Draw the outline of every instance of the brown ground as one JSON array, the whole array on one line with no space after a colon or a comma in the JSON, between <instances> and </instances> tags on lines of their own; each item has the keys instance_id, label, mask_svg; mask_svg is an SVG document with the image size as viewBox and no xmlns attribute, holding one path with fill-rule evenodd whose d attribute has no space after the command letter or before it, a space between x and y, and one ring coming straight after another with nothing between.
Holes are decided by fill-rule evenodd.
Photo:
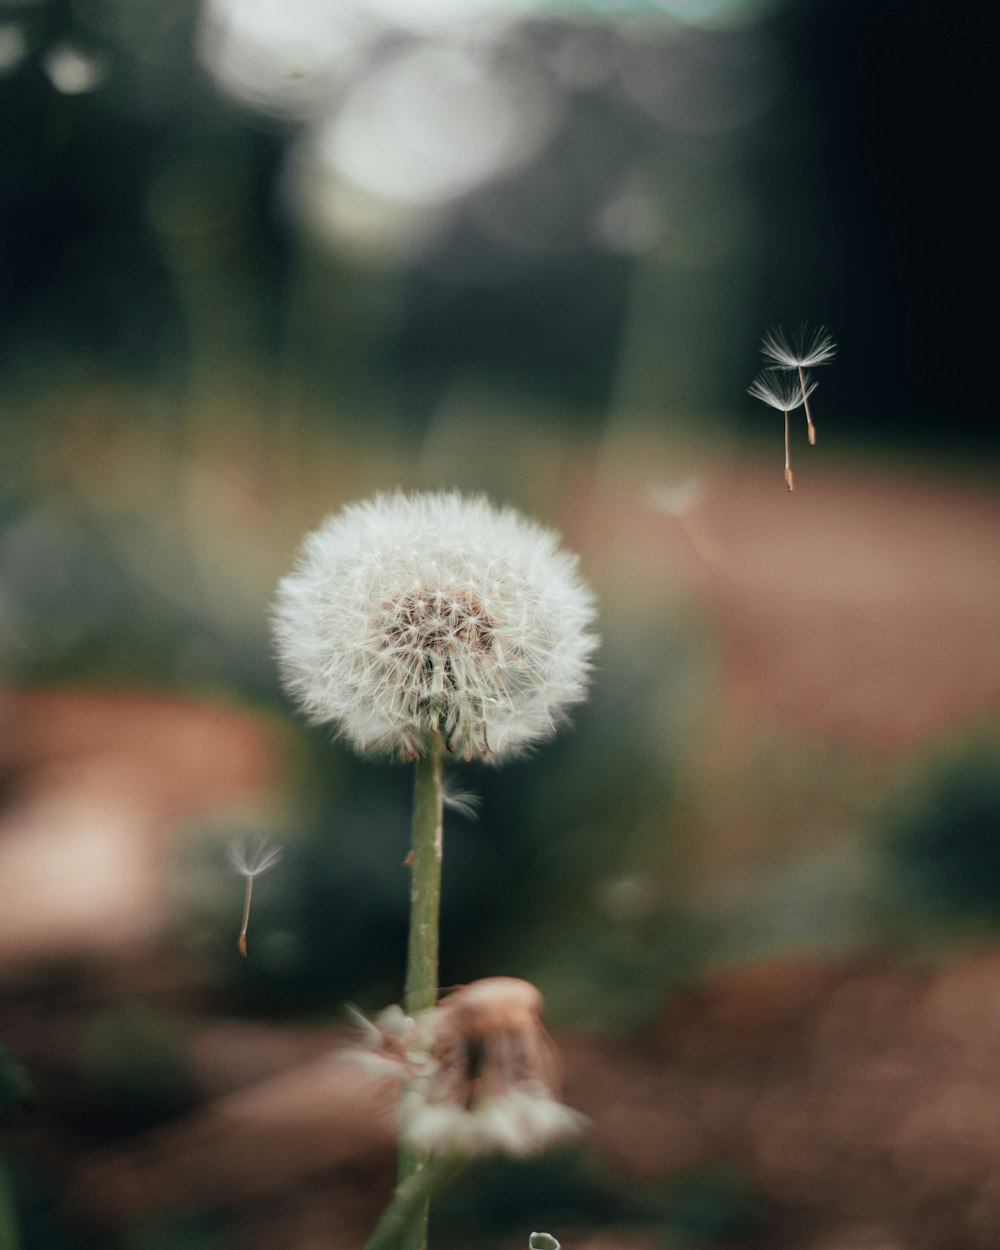
<instances>
[{"instance_id":1,"label":"brown ground","mask_svg":"<svg viewBox=\"0 0 1000 1250\"><path fill-rule=\"evenodd\" d=\"M562 1037L566 1101L588 1115L590 1146L624 1185L651 1183L707 1164L728 1165L750 1180L766 1202L768 1232L753 1247L921 1250L993 1250L1000 1242L1000 1114L996 1104L1000 1085L1000 953L994 952L935 972L880 963L827 965L778 961L745 969L671 1003L652 1030L629 1041ZM190 1056L202 1084L203 1105L160 1129L113 1145L72 1151L69 1130L25 1132L22 1143L68 1168L67 1190L74 1209L99 1224L118 1224L161 1209L222 1207L237 1214L247 1250L359 1246L390 1186L393 1162L392 1116L383 1096L337 1056L344 1036L221 1021L191 1021ZM42 1058L22 1032L19 1047L51 1086L72 1087L71 1045ZM257 1073L240 1089L218 1079L222 1055L239 1071L250 1054ZM634 1229L602 1234L598 1245L618 1250L647 1245L648 1235Z\"/></svg>"},{"instance_id":2,"label":"brown ground","mask_svg":"<svg viewBox=\"0 0 1000 1250\"><path fill-rule=\"evenodd\" d=\"M1000 702L1000 494L981 482L941 481L929 477L849 474L817 468L800 472L794 495L785 490L779 469L747 468L705 481L695 502L677 519L649 507L650 487L658 484L657 468L637 464L592 480L580 492L570 528L597 580L622 589L667 579L685 581L722 637L727 711L736 729L769 721L890 751L912 746L936 731L999 712Z\"/></svg>"}]
</instances>

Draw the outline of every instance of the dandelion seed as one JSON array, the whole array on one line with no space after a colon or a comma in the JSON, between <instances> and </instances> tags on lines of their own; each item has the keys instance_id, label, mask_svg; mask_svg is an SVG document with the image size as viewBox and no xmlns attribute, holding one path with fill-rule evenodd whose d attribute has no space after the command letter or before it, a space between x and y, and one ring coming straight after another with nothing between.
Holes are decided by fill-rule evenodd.
<instances>
[{"instance_id":1,"label":"dandelion seed","mask_svg":"<svg viewBox=\"0 0 1000 1250\"><path fill-rule=\"evenodd\" d=\"M768 372L758 375L747 389L749 394L776 409L784 413L784 431L785 461L784 476L787 487L790 492L794 490L794 481L790 461L789 426L788 413L806 402L807 396L816 389L817 384L804 375L801 389L796 381L784 378L779 374Z\"/></svg>"},{"instance_id":2,"label":"dandelion seed","mask_svg":"<svg viewBox=\"0 0 1000 1250\"><path fill-rule=\"evenodd\" d=\"M782 412L789 412L803 404L803 398L797 381L785 378L770 372L758 374L747 389L749 394ZM807 394L813 393L819 384L807 377Z\"/></svg>"},{"instance_id":3,"label":"dandelion seed","mask_svg":"<svg viewBox=\"0 0 1000 1250\"><path fill-rule=\"evenodd\" d=\"M227 857L232 868L238 875L246 877L258 876L269 870L283 855L283 847L265 837L250 838L241 836L231 840L227 848Z\"/></svg>"},{"instance_id":4,"label":"dandelion seed","mask_svg":"<svg viewBox=\"0 0 1000 1250\"><path fill-rule=\"evenodd\" d=\"M780 327L771 330L763 337L761 350L766 359L770 359L776 367L791 371L816 367L831 362L836 356L836 346L832 336L825 327L821 326L810 335L803 329L794 343Z\"/></svg>"},{"instance_id":5,"label":"dandelion seed","mask_svg":"<svg viewBox=\"0 0 1000 1250\"><path fill-rule=\"evenodd\" d=\"M350 506L328 520L305 541L297 570L280 583L274 618L275 647L286 686L314 722L335 724L358 751L424 757L436 739L466 758L500 760L555 732L566 707L583 699L597 640L589 630L595 615L593 598L578 575L576 558L559 548L556 536L509 510L452 492L382 496Z\"/></svg>"},{"instance_id":6,"label":"dandelion seed","mask_svg":"<svg viewBox=\"0 0 1000 1250\"><path fill-rule=\"evenodd\" d=\"M231 866L236 873L246 879L245 897L241 925L237 945L240 954L245 958L247 954L247 935L254 879L276 865L283 852L283 847L263 837L255 838L237 837L230 841L227 850L227 857Z\"/></svg>"},{"instance_id":7,"label":"dandelion seed","mask_svg":"<svg viewBox=\"0 0 1000 1250\"><path fill-rule=\"evenodd\" d=\"M695 476L691 476L671 486L655 483L648 484L646 495L649 504L654 510L675 518L680 518L694 510L702 500L704 489L701 479Z\"/></svg>"},{"instance_id":8,"label":"dandelion seed","mask_svg":"<svg viewBox=\"0 0 1000 1250\"><path fill-rule=\"evenodd\" d=\"M471 791L455 789L446 777L442 784L442 800L444 806L471 821L477 820L482 802L481 796Z\"/></svg>"},{"instance_id":9,"label":"dandelion seed","mask_svg":"<svg viewBox=\"0 0 1000 1250\"><path fill-rule=\"evenodd\" d=\"M343 1056L358 1070L377 1080L389 1077L398 1080L407 1080L419 1058L419 1051L414 1051L417 1024L397 1004L385 1009L372 1021L357 1008L348 1003L346 1011L358 1041L357 1045L343 1052Z\"/></svg>"},{"instance_id":10,"label":"dandelion seed","mask_svg":"<svg viewBox=\"0 0 1000 1250\"><path fill-rule=\"evenodd\" d=\"M835 342L826 327L821 326L810 335L803 326L794 344L781 328L773 328L763 338L761 348L762 355L773 363L774 368L797 372L807 424L809 445L816 445L816 433L808 402L808 393L805 370L829 363L834 359L836 352Z\"/></svg>"},{"instance_id":11,"label":"dandelion seed","mask_svg":"<svg viewBox=\"0 0 1000 1250\"><path fill-rule=\"evenodd\" d=\"M651 508L673 520L706 574L712 576L711 543L705 542L703 536L696 533L696 527L689 518L696 511L704 495L704 484L698 476L692 476L674 485L651 484L647 486L646 493L647 502Z\"/></svg>"}]
</instances>

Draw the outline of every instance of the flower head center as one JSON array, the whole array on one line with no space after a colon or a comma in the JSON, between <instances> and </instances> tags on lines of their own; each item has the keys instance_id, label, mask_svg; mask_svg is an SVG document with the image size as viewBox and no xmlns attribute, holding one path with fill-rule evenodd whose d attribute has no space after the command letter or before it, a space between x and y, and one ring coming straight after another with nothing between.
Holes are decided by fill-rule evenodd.
<instances>
[{"instance_id":1,"label":"flower head center","mask_svg":"<svg viewBox=\"0 0 1000 1250\"><path fill-rule=\"evenodd\" d=\"M397 653L442 656L455 649L486 655L493 651L494 643L494 625L478 596L468 591L421 590L407 595L395 602L382 605L378 632L384 640L385 649Z\"/></svg>"}]
</instances>

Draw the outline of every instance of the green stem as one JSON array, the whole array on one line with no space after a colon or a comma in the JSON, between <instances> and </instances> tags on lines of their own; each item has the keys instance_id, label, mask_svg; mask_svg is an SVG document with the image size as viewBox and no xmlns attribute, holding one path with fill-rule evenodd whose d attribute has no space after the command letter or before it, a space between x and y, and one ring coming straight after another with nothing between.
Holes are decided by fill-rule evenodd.
<instances>
[{"instance_id":1,"label":"green stem","mask_svg":"<svg viewBox=\"0 0 1000 1250\"><path fill-rule=\"evenodd\" d=\"M413 1222L422 1210L426 1210L432 1191L452 1178L464 1163L459 1157L446 1155L433 1158L420 1171L412 1173L406 1180L398 1184L390 1203L383 1213L375 1230L365 1245L364 1250L389 1250L393 1247L403 1247L406 1243L405 1238L412 1232Z\"/></svg>"},{"instance_id":2,"label":"green stem","mask_svg":"<svg viewBox=\"0 0 1000 1250\"><path fill-rule=\"evenodd\" d=\"M415 761L414 798L411 846L411 875L409 943L404 1005L408 1015L412 1016L435 1005L438 991L438 940L442 851L442 743L435 737L429 750Z\"/></svg>"},{"instance_id":3,"label":"green stem","mask_svg":"<svg viewBox=\"0 0 1000 1250\"><path fill-rule=\"evenodd\" d=\"M440 895L442 853L442 769L443 743L436 737L425 754L417 758L415 765L413 818L412 822L410 916L408 959L404 1004L407 1014L413 1016L434 1006L437 998ZM402 1231L401 1250L426 1250L430 1187L421 1187L420 1178L431 1171L426 1154L401 1140L399 1153L397 1195L414 1190L423 1195L408 1208L407 1225Z\"/></svg>"}]
</instances>

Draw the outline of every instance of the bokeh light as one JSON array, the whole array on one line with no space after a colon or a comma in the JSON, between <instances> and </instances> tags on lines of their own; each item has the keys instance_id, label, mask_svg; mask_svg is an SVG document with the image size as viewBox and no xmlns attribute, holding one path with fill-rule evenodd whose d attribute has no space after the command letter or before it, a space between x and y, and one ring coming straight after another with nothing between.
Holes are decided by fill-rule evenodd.
<instances>
[{"instance_id":1,"label":"bokeh light","mask_svg":"<svg viewBox=\"0 0 1000 1250\"><path fill-rule=\"evenodd\" d=\"M108 71L102 57L83 51L70 43L59 43L47 48L42 57L43 67L56 90L66 95L80 95L94 90L101 86Z\"/></svg>"},{"instance_id":2,"label":"bokeh light","mask_svg":"<svg viewBox=\"0 0 1000 1250\"><path fill-rule=\"evenodd\" d=\"M12 69L27 55L28 45L23 30L16 23L8 23L0 26L0 74Z\"/></svg>"},{"instance_id":3,"label":"bokeh light","mask_svg":"<svg viewBox=\"0 0 1000 1250\"><path fill-rule=\"evenodd\" d=\"M399 55L362 80L346 96L340 109L303 138L294 160L295 183L310 220L334 242L372 252L395 253L415 247L440 219L436 211L480 185L527 160L540 148L556 123L557 101L529 61L420 44Z\"/></svg>"},{"instance_id":4,"label":"bokeh light","mask_svg":"<svg viewBox=\"0 0 1000 1250\"><path fill-rule=\"evenodd\" d=\"M317 156L364 190L383 198L419 204L446 201L529 156L543 141L552 123L552 104L542 84L526 64L490 64L486 58L458 50L424 47L405 53L368 78L349 94L335 120L316 137Z\"/></svg>"},{"instance_id":5,"label":"bokeh light","mask_svg":"<svg viewBox=\"0 0 1000 1250\"><path fill-rule=\"evenodd\" d=\"M203 11L200 38L200 54L223 88L248 106L281 117L304 119L323 112L353 71L357 58L363 53L377 29L361 4L351 0L331 4L323 0L209 0Z\"/></svg>"}]
</instances>

